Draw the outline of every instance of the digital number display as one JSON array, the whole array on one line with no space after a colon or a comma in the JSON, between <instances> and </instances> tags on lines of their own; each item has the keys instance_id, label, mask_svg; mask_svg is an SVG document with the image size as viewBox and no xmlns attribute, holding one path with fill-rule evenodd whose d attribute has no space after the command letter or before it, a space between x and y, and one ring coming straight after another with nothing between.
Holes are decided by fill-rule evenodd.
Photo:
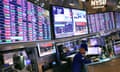
<instances>
[{"instance_id":1,"label":"digital number display","mask_svg":"<svg viewBox=\"0 0 120 72\"><path fill-rule=\"evenodd\" d=\"M1 0L0 3L0 44L2 43L6 43L23 42L31 41L42 40L49 40L51 39L50 22L49 11L42 8L38 6L33 4L34 3L29 2L26 0Z\"/></svg>"}]
</instances>

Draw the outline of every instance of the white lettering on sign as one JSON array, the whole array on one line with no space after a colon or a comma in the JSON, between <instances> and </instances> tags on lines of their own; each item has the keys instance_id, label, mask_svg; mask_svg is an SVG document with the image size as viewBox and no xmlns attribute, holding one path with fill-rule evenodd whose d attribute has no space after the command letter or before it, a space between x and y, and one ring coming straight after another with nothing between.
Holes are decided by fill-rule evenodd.
<instances>
[{"instance_id":1,"label":"white lettering on sign","mask_svg":"<svg viewBox=\"0 0 120 72\"><path fill-rule=\"evenodd\" d=\"M107 0L91 0L91 6L97 6L106 5Z\"/></svg>"}]
</instances>

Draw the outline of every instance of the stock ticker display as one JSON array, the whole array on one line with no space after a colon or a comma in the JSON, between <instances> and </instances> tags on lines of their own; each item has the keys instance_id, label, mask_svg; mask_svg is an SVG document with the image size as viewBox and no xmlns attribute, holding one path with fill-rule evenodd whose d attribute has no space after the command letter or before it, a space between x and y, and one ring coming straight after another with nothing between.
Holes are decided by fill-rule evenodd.
<instances>
[{"instance_id":1,"label":"stock ticker display","mask_svg":"<svg viewBox=\"0 0 120 72\"><path fill-rule=\"evenodd\" d=\"M49 11L42 8L33 4L32 3L25 0L0 0L0 44L2 43L6 43L23 42L31 41L42 40L50 40L51 38L50 30L50 26Z\"/></svg>"},{"instance_id":2,"label":"stock ticker display","mask_svg":"<svg viewBox=\"0 0 120 72\"><path fill-rule=\"evenodd\" d=\"M114 12L104 12L106 13L101 13L91 14L87 15L88 21L89 31L90 33L94 33L102 31L109 31L115 28L114 17Z\"/></svg>"}]
</instances>

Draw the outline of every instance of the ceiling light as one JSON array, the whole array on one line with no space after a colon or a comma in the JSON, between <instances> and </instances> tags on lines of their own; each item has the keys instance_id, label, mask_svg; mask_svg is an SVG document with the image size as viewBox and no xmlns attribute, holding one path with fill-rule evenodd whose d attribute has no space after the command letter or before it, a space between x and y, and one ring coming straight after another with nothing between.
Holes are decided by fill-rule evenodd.
<instances>
[{"instance_id":1,"label":"ceiling light","mask_svg":"<svg viewBox=\"0 0 120 72\"><path fill-rule=\"evenodd\" d=\"M43 7L44 7L45 3L40 3L40 6Z\"/></svg>"},{"instance_id":2,"label":"ceiling light","mask_svg":"<svg viewBox=\"0 0 120 72\"><path fill-rule=\"evenodd\" d=\"M120 8L120 5L117 5L117 8Z\"/></svg>"},{"instance_id":3,"label":"ceiling light","mask_svg":"<svg viewBox=\"0 0 120 72\"><path fill-rule=\"evenodd\" d=\"M74 1L72 0L71 1L69 4L71 6L75 6Z\"/></svg>"},{"instance_id":4,"label":"ceiling light","mask_svg":"<svg viewBox=\"0 0 120 72\"><path fill-rule=\"evenodd\" d=\"M92 8L96 9L100 8L104 8L104 6L95 6Z\"/></svg>"},{"instance_id":5,"label":"ceiling light","mask_svg":"<svg viewBox=\"0 0 120 72\"><path fill-rule=\"evenodd\" d=\"M79 1L85 2L87 0L81 0Z\"/></svg>"},{"instance_id":6,"label":"ceiling light","mask_svg":"<svg viewBox=\"0 0 120 72\"><path fill-rule=\"evenodd\" d=\"M70 6L74 6L76 4L72 3L69 3Z\"/></svg>"}]
</instances>

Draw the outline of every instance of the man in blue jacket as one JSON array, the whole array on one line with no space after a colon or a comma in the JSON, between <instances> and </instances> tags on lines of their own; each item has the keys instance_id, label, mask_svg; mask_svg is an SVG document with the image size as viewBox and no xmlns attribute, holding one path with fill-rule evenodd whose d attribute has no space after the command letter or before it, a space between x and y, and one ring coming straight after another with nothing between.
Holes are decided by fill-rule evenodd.
<instances>
[{"instance_id":1,"label":"man in blue jacket","mask_svg":"<svg viewBox=\"0 0 120 72\"><path fill-rule=\"evenodd\" d=\"M85 70L84 65L91 62L91 60L85 58L86 47L85 49L83 45L83 47L81 46L78 53L77 53L73 59L72 66L72 72L85 72Z\"/></svg>"}]
</instances>

